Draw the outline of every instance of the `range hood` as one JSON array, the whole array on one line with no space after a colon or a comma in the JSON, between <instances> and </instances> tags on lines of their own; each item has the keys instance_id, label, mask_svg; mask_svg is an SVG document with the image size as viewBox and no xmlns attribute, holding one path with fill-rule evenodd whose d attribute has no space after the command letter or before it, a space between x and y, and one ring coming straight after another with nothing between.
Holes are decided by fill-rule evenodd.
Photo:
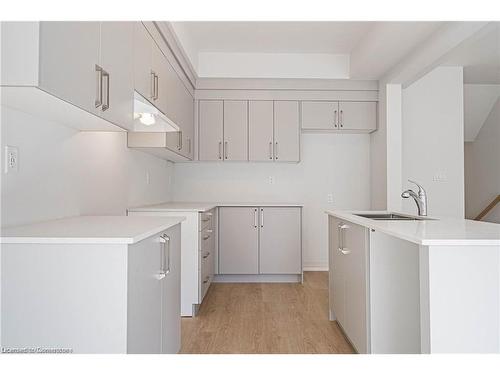
<instances>
[{"instance_id":1,"label":"range hood","mask_svg":"<svg viewBox=\"0 0 500 375\"><path fill-rule=\"evenodd\" d=\"M140 150L164 159L176 162L179 161L187 161L191 159L181 154L182 143L181 139L182 135L180 127L163 113L154 106L146 99L138 93L134 91L134 130L127 133L127 142L129 148Z\"/></svg>"},{"instance_id":2,"label":"range hood","mask_svg":"<svg viewBox=\"0 0 500 375\"><path fill-rule=\"evenodd\" d=\"M141 95L134 90L134 132L160 132L158 133L177 132L181 130L178 125L155 107Z\"/></svg>"}]
</instances>

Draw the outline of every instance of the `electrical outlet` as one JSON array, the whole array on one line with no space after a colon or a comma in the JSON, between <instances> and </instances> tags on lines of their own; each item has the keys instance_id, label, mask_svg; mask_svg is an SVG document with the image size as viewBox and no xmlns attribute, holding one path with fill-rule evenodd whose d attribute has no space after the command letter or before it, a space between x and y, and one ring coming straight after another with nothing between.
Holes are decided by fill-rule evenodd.
<instances>
[{"instance_id":1,"label":"electrical outlet","mask_svg":"<svg viewBox=\"0 0 500 375\"><path fill-rule=\"evenodd\" d=\"M334 194L331 193L327 194L327 203L333 203L334 199L333 200L333 195Z\"/></svg>"},{"instance_id":2,"label":"electrical outlet","mask_svg":"<svg viewBox=\"0 0 500 375\"><path fill-rule=\"evenodd\" d=\"M447 174L444 172L437 172L433 177L433 181L438 182L447 182L448 180Z\"/></svg>"},{"instance_id":3,"label":"electrical outlet","mask_svg":"<svg viewBox=\"0 0 500 375\"><path fill-rule=\"evenodd\" d=\"M19 154L18 148L13 146L5 146L5 168L4 173L18 172Z\"/></svg>"},{"instance_id":4,"label":"electrical outlet","mask_svg":"<svg viewBox=\"0 0 500 375\"><path fill-rule=\"evenodd\" d=\"M269 184L275 184L275 177L273 176L269 176Z\"/></svg>"}]
</instances>

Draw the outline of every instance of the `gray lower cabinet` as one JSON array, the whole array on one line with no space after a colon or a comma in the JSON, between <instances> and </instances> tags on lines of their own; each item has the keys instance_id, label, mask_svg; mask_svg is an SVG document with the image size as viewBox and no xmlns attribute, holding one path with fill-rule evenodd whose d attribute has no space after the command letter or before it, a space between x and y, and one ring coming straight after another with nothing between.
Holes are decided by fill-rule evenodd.
<instances>
[{"instance_id":1,"label":"gray lower cabinet","mask_svg":"<svg viewBox=\"0 0 500 375\"><path fill-rule=\"evenodd\" d=\"M301 207L220 207L219 212L219 274L248 274L252 275L263 274L302 274L301 241Z\"/></svg>"},{"instance_id":2,"label":"gray lower cabinet","mask_svg":"<svg viewBox=\"0 0 500 375\"><path fill-rule=\"evenodd\" d=\"M302 272L301 257L301 208L295 207L260 207L259 261L261 274L297 274Z\"/></svg>"},{"instance_id":3,"label":"gray lower cabinet","mask_svg":"<svg viewBox=\"0 0 500 375\"><path fill-rule=\"evenodd\" d=\"M364 227L332 217L329 217L329 254L330 296L330 318L338 322L354 347L360 353L368 353L370 349L368 329L369 310L369 285L368 270L369 250L368 229Z\"/></svg>"},{"instance_id":4,"label":"gray lower cabinet","mask_svg":"<svg viewBox=\"0 0 500 375\"><path fill-rule=\"evenodd\" d=\"M259 274L259 252L258 254L259 240L258 207L221 207L219 210L219 274Z\"/></svg>"}]
</instances>

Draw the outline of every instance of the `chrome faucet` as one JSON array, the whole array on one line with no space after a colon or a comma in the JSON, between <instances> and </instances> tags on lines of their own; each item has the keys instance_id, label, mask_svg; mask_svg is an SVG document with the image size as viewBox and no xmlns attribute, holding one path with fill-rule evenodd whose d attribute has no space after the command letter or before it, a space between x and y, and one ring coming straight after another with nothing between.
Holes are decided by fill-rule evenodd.
<instances>
[{"instance_id":1,"label":"chrome faucet","mask_svg":"<svg viewBox=\"0 0 500 375\"><path fill-rule=\"evenodd\" d=\"M410 182L418 186L418 193L415 193L413 190L409 189L404 191L401 195L402 198L408 198L411 196L415 201L417 205L418 212L418 216L427 216L427 195L425 189L420 185L416 182L411 180L407 180Z\"/></svg>"}]
</instances>

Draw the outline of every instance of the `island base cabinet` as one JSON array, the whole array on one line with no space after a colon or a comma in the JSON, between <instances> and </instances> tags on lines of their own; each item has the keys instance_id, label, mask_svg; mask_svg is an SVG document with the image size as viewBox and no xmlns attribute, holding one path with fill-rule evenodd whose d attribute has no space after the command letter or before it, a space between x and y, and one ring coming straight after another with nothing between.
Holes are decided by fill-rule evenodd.
<instances>
[{"instance_id":1,"label":"island base cabinet","mask_svg":"<svg viewBox=\"0 0 500 375\"><path fill-rule=\"evenodd\" d=\"M352 344L359 353L366 353L370 352L368 323L369 315L369 307L368 250L369 243L367 229L361 226L330 217L330 252L329 256L330 264L330 317L337 320Z\"/></svg>"},{"instance_id":2,"label":"island base cabinet","mask_svg":"<svg viewBox=\"0 0 500 375\"><path fill-rule=\"evenodd\" d=\"M51 350L76 353L177 353L180 347L180 299L179 290L180 264L180 224L132 245L122 244L41 244L27 243L1 244L1 347L7 349L26 348L36 351ZM171 241L164 242L163 238L168 236ZM170 271L163 273L170 263Z\"/></svg>"}]
</instances>

